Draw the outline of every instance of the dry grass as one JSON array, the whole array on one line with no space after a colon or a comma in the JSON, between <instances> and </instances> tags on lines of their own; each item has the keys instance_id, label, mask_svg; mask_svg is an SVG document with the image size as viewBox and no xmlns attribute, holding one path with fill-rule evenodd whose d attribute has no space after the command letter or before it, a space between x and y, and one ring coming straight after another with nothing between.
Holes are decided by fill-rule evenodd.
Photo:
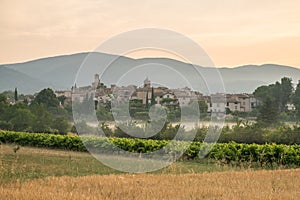
<instances>
[{"instance_id":1,"label":"dry grass","mask_svg":"<svg viewBox=\"0 0 300 200\"><path fill-rule=\"evenodd\" d=\"M97 175L81 177L51 177L40 179L32 180L22 184L18 183L12 183L0 186L0 199L19 200L28 199L33 200L37 199L66 200L80 200L85 199L89 200L96 199L190 199L229 199L233 200L238 199L300 199L300 169L292 169L294 170L254 171L244 171L236 172L232 171L197 174L188 174L174 175L170 174L162 175L145 174L133 175L124 174L120 175L105 175L101 176Z\"/></svg>"},{"instance_id":2,"label":"dry grass","mask_svg":"<svg viewBox=\"0 0 300 200\"><path fill-rule=\"evenodd\" d=\"M80 176L97 175L120 174L121 172L112 169L102 164L96 159L88 153L77 152L57 150L41 148L23 147L16 153L13 152L14 145L1 145L0 147L0 188L2 184L10 183L18 181L23 182L33 179L56 176ZM176 162L163 169L153 172L156 174L168 174L197 173L234 170L245 170L227 166L221 166L211 160L200 160L202 161Z\"/></svg>"}]
</instances>

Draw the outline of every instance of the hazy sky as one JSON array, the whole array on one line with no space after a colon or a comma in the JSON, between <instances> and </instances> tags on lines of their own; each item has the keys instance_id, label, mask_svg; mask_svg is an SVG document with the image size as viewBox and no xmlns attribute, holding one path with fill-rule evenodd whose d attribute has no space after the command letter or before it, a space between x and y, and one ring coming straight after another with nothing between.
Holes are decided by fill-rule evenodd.
<instances>
[{"instance_id":1,"label":"hazy sky","mask_svg":"<svg viewBox=\"0 0 300 200\"><path fill-rule=\"evenodd\" d=\"M0 0L0 64L26 61L38 58L93 50L102 42L112 36L129 30L147 27L166 28L186 35L202 46L217 66L234 66L248 64L276 63L300 67L300 0L190 0L186 1L172 0L133 0L129 1L121 0L106 1L96 0L52 0L48 1L32 0Z\"/></svg>"}]
</instances>

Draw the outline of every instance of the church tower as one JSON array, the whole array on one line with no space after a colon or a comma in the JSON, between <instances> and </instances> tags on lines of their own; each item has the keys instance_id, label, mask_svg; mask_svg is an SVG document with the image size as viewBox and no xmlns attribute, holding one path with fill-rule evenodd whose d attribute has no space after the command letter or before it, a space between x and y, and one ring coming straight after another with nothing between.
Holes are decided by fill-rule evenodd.
<instances>
[{"instance_id":1,"label":"church tower","mask_svg":"<svg viewBox=\"0 0 300 200\"><path fill-rule=\"evenodd\" d=\"M146 79L144 81L144 88L150 88L151 87L151 83L149 79L148 78L147 76Z\"/></svg>"},{"instance_id":2,"label":"church tower","mask_svg":"<svg viewBox=\"0 0 300 200\"><path fill-rule=\"evenodd\" d=\"M100 79L99 74L95 74L94 77L94 82L92 83L93 89L97 89L98 86L100 86Z\"/></svg>"}]
</instances>

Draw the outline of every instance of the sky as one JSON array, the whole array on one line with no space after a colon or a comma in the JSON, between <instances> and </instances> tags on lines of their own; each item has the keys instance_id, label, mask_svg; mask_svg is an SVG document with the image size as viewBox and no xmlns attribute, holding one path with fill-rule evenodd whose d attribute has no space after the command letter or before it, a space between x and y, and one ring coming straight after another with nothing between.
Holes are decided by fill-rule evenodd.
<instances>
[{"instance_id":1,"label":"sky","mask_svg":"<svg viewBox=\"0 0 300 200\"><path fill-rule=\"evenodd\" d=\"M103 42L114 35L135 29L148 27L169 29L187 36L193 40L205 50L216 66L225 67L232 67L249 64L261 64L270 63L287 65L300 68L300 0L216 0L191 0L187 1L173 0L133 0L129 1L119 0L112 1L108 0L53 0L49 1L31 0L0 0L0 64L22 62L44 57L92 51ZM128 56L137 57L158 57L169 56L156 52L147 51Z\"/></svg>"}]
</instances>

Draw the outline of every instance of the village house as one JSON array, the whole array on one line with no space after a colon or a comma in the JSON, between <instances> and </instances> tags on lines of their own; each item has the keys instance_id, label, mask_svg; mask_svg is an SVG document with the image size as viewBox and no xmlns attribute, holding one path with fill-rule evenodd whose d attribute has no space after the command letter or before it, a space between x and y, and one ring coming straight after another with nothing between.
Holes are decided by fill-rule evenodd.
<instances>
[{"instance_id":1,"label":"village house","mask_svg":"<svg viewBox=\"0 0 300 200\"><path fill-rule=\"evenodd\" d=\"M208 108L208 112L226 112L226 110L230 110L232 112L236 111L241 112L250 112L257 106L259 102L257 100L253 95L245 94L212 94L211 96L207 96L203 97L203 99L207 104Z\"/></svg>"}]
</instances>

